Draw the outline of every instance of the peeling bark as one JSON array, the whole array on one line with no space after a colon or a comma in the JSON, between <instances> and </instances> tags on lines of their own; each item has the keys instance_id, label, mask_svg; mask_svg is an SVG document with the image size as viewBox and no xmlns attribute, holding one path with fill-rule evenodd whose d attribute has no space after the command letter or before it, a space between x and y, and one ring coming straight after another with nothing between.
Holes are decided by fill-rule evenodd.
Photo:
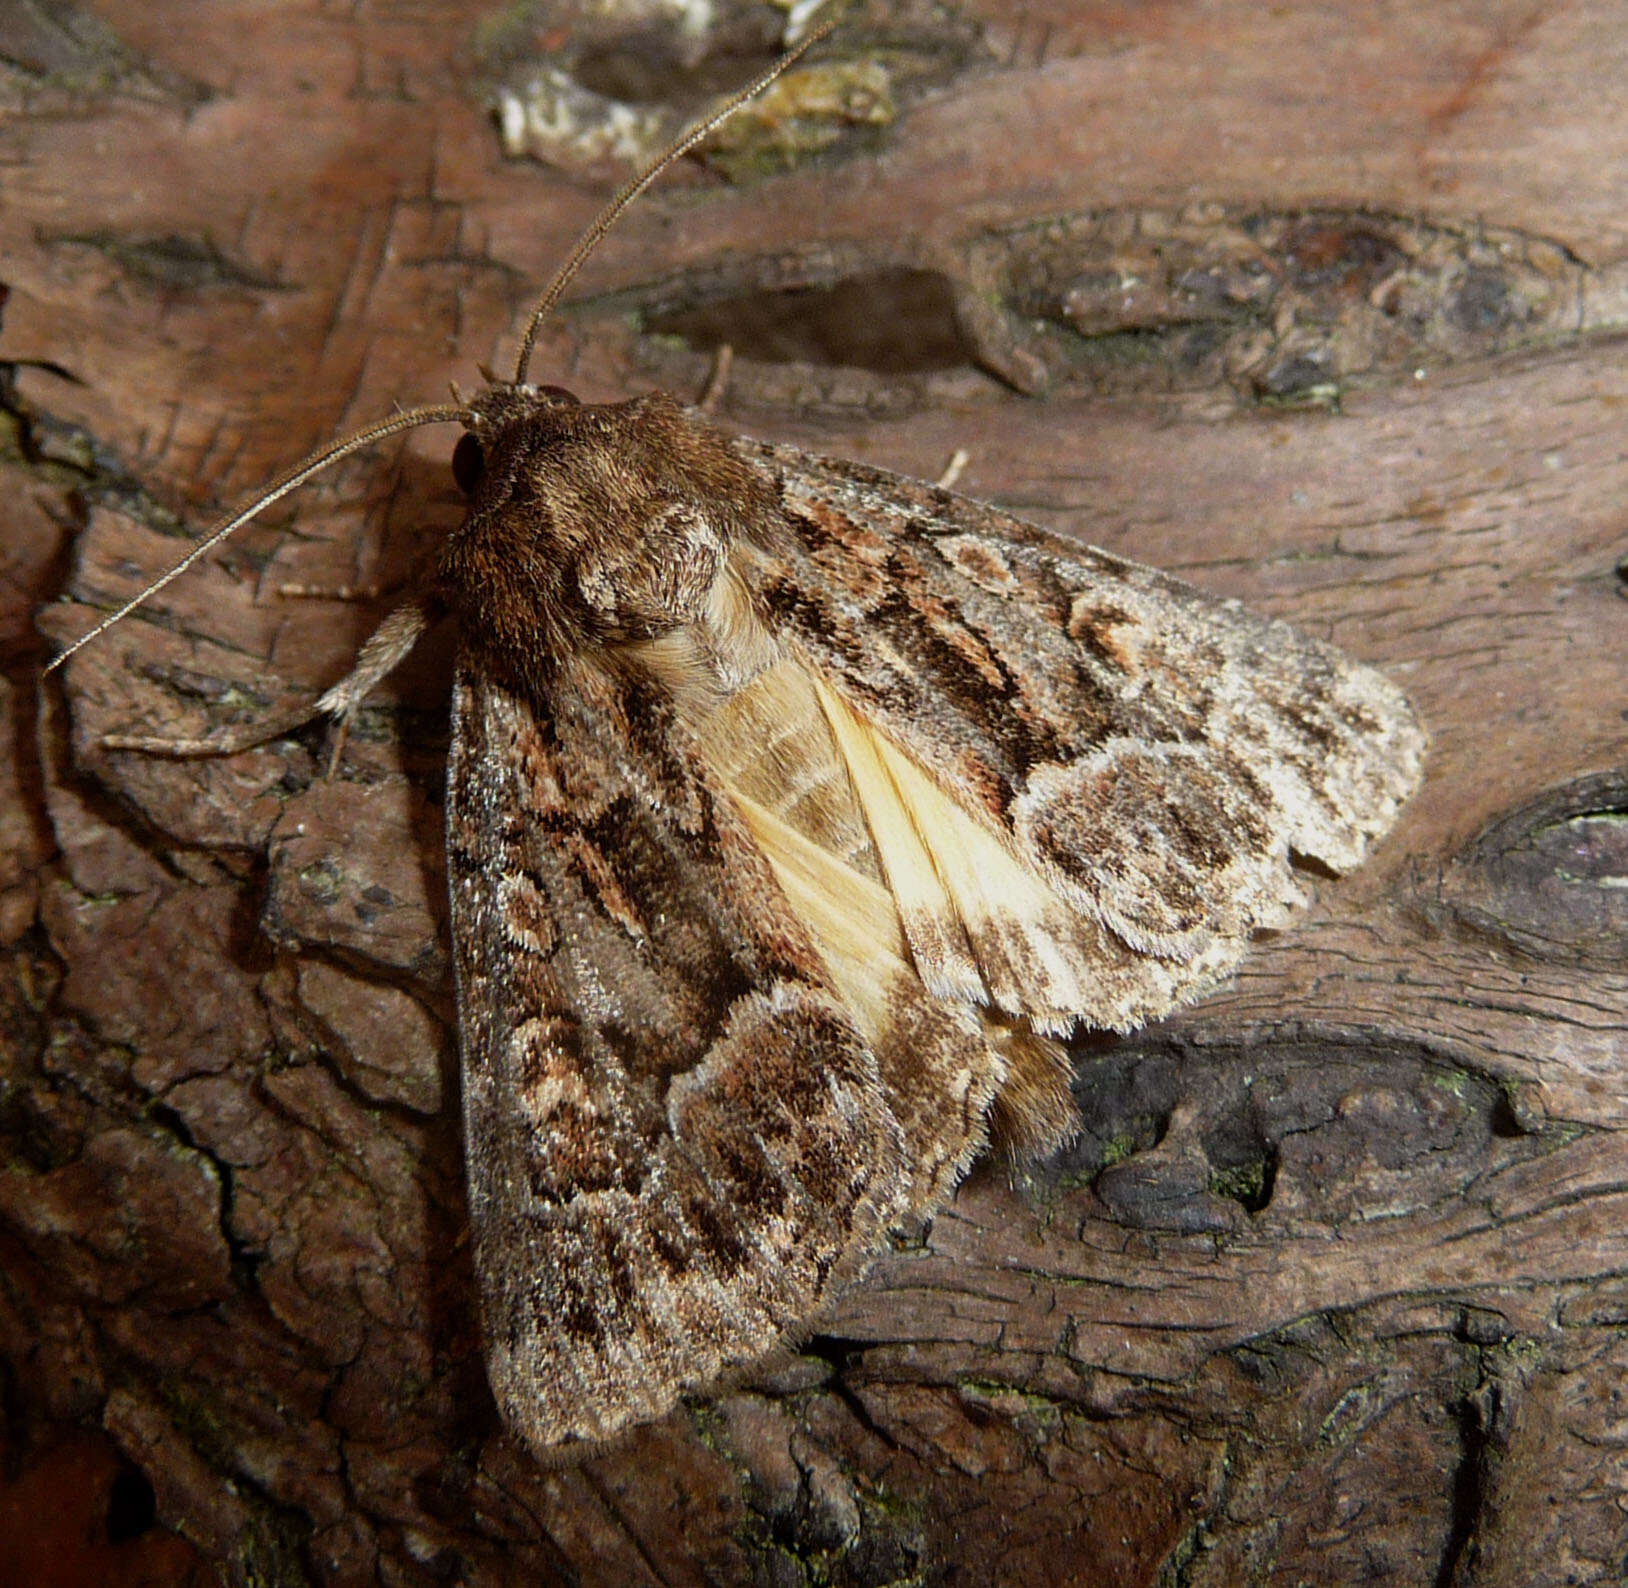
<instances>
[{"instance_id":1,"label":"peeling bark","mask_svg":"<svg viewBox=\"0 0 1628 1588\"><path fill-rule=\"evenodd\" d=\"M1082 1139L1015 1186L986 1164L930 1228L889 1252L814 1338L766 1373L576 1466L540 1470L500 1429L483 1377L467 1252L439 827L449 635L435 635L356 726L330 779L319 731L211 762L106 753L104 731L188 734L274 715L331 682L458 512L439 433L345 467L211 558L35 693L45 651L173 562L205 519L339 427L423 399L508 349L515 320L600 201L610 166L506 160L486 105L541 49L605 100L639 86L671 117L698 81L737 81L766 38L728 11L717 46L564 5L490 18L474 3L364 10L101 0L82 10L0 4L4 552L0 552L0 1075L0 1355L13 1463L79 1429L53 1469L109 1496L115 1467L151 1486L154 1513L234 1582L808 1583L1603 1585L1628 1575L1628 1112L1626 1105L1628 734L1623 675L1628 293L1625 5L1255 8L968 8L952 33L903 0L851 47L894 71L889 111L773 135L777 177L681 169L605 243L534 365L592 399L701 383L717 340L739 352L724 414L743 429L931 477L958 446L972 457L961 488L1324 633L1405 684L1433 735L1426 786L1369 867L1336 881L1205 1004L1138 1036L1078 1045ZM360 601L291 597L286 585L361 589Z\"/></svg>"}]
</instances>

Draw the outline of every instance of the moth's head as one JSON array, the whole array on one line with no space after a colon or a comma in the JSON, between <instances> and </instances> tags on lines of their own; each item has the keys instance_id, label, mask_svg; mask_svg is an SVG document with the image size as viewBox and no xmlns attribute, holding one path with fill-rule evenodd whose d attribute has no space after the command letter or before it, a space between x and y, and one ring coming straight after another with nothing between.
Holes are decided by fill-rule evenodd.
<instances>
[{"instance_id":1,"label":"moth's head","mask_svg":"<svg viewBox=\"0 0 1628 1588\"><path fill-rule=\"evenodd\" d=\"M736 538L761 534L778 508L775 483L734 452L727 441L662 392L615 404L583 404L560 387L494 384L471 402L466 432L453 451L453 473L471 503L468 518L444 545L439 568L443 590L477 641L488 637L503 645L611 645L652 640L694 623L704 609Z\"/></svg>"},{"instance_id":2,"label":"moth's head","mask_svg":"<svg viewBox=\"0 0 1628 1588\"><path fill-rule=\"evenodd\" d=\"M451 467L455 483L464 496L473 503L486 475L488 452L510 428L525 425L546 415L549 410L580 407L580 399L564 387L553 385L534 386L521 383L493 382L470 402L465 431L453 448Z\"/></svg>"}]
</instances>

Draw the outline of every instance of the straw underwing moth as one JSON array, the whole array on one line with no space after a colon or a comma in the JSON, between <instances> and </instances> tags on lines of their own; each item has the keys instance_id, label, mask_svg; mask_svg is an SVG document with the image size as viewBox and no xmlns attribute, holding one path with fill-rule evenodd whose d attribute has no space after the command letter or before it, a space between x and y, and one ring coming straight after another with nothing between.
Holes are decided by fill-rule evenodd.
<instances>
[{"instance_id":1,"label":"straw underwing moth","mask_svg":"<svg viewBox=\"0 0 1628 1588\"><path fill-rule=\"evenodd\" d=\"M1277 920L1296 896L1291 854L1346 869L1388 825L1417 778L1422 737L1395 686L1325 646L1148 569L1058 541L994 509L862 466L725 437L662 394L604 407L498 386L478 398L471 432L485 459L468 520L442 551L441 578L464 634L447 789L448 856L462 1029L468 1164L492 1381L512 1423L540 1447L607 1435L763 1353L862 1268L892 1221L937 1207L991 1137L1020 1154L1055 1148L1073 1128L1063 1036L1076 1023L1126 1030L1195 996L1234 966L1252 928Z\"/></svg>"},{"instance_id":2,"label":"straw underwing moth","mask_svg":"<svg viewBox=\"0 0 1628 1588\"><path fill-rule=\"evenodd\" d=\"M901 1218L930 1214L992 1141L1021 1156L1054 1150L1075 1126L1063 1039L1079 1025L1129 1030L1202 993L1298 898L1291 858L1347 869L1388 826L1418 780L1424 737L1398 689L1332 648L1149 569L1059 540L990 507L869 468L729 436L665 393L599 406L524 379L535 327L581 259L578 249L532 318L515 377L454 406L398 416L330 448L274 485L252 512L342 454L414 422L461 422L453 469L471 504L422 597L390 618L319 708L345 718L444 606L460 621L446 832L462 1060L469 1195L490 1380L509 1424L542 1455L600 1442L756 1361L813 1321ZM232 745L123 738L114 747L218 754ZM649 173L588 234L589 245Z\"/></svg>"}]
</instances>

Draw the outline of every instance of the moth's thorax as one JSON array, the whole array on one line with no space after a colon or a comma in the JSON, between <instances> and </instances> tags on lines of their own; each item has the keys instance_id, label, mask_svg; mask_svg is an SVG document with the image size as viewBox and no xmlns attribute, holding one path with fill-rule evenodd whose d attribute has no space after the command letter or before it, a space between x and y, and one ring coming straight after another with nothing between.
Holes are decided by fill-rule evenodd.
<instances>
[{"instance_id":1,"label":"moth's thorax","mask_svg":"<svg viewBox=\"0 0 1628 1588\"><path fill-rule=\"evenodd\" d=\"M736 454L726 441L662 392L607 406L580 404L554 389L495 385L475 400L470 432L480 444L482 466L468 517L442 548L438 579L470 642L545 671L570 657L598 651L617 661L646 661L664 681L677 665L722 668L721 676L762 665L748 659L761 642L734 550L772 539L779 510L775 481Z\"/></svg>"}]
</instances>

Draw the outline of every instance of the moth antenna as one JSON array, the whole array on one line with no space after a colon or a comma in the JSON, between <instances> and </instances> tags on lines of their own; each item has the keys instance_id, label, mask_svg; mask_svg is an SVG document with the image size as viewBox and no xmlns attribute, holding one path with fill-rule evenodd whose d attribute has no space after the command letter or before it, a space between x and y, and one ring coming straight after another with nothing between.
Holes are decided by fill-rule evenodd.
<instances>
[{"instance_id":1,"label":"moth antenna","mask_svg":"<svg viewBox=\"0 0 1628 1588\"><path fill-rule=\"evenodd\" d=\"M430 406L401 412L320 448L274 482L250 504L227 519L164 574L62 651L43 668L42 675L50 674L91 641L116 624L191 567L199 559L252 518L335 461L395 433L422 425L445 422L467 422L475 416L467 406Z\"/></svg>"},{"instance_id":2,"label":"moth antenna","mask_svg":"<svg viewBox=\"0 0 1628 1588\"><path fill-rule=\"evenodd\" d=\"M579 269L626 208L674 162L695 147L751 100L759 95L835 29L842 17L836 13L782 55L775 64L710 115L683 133L615 194L584 233L543 294L529 320L520 344L514 383L523 384L539 328Z\"/></svg>"}]
</instances>

